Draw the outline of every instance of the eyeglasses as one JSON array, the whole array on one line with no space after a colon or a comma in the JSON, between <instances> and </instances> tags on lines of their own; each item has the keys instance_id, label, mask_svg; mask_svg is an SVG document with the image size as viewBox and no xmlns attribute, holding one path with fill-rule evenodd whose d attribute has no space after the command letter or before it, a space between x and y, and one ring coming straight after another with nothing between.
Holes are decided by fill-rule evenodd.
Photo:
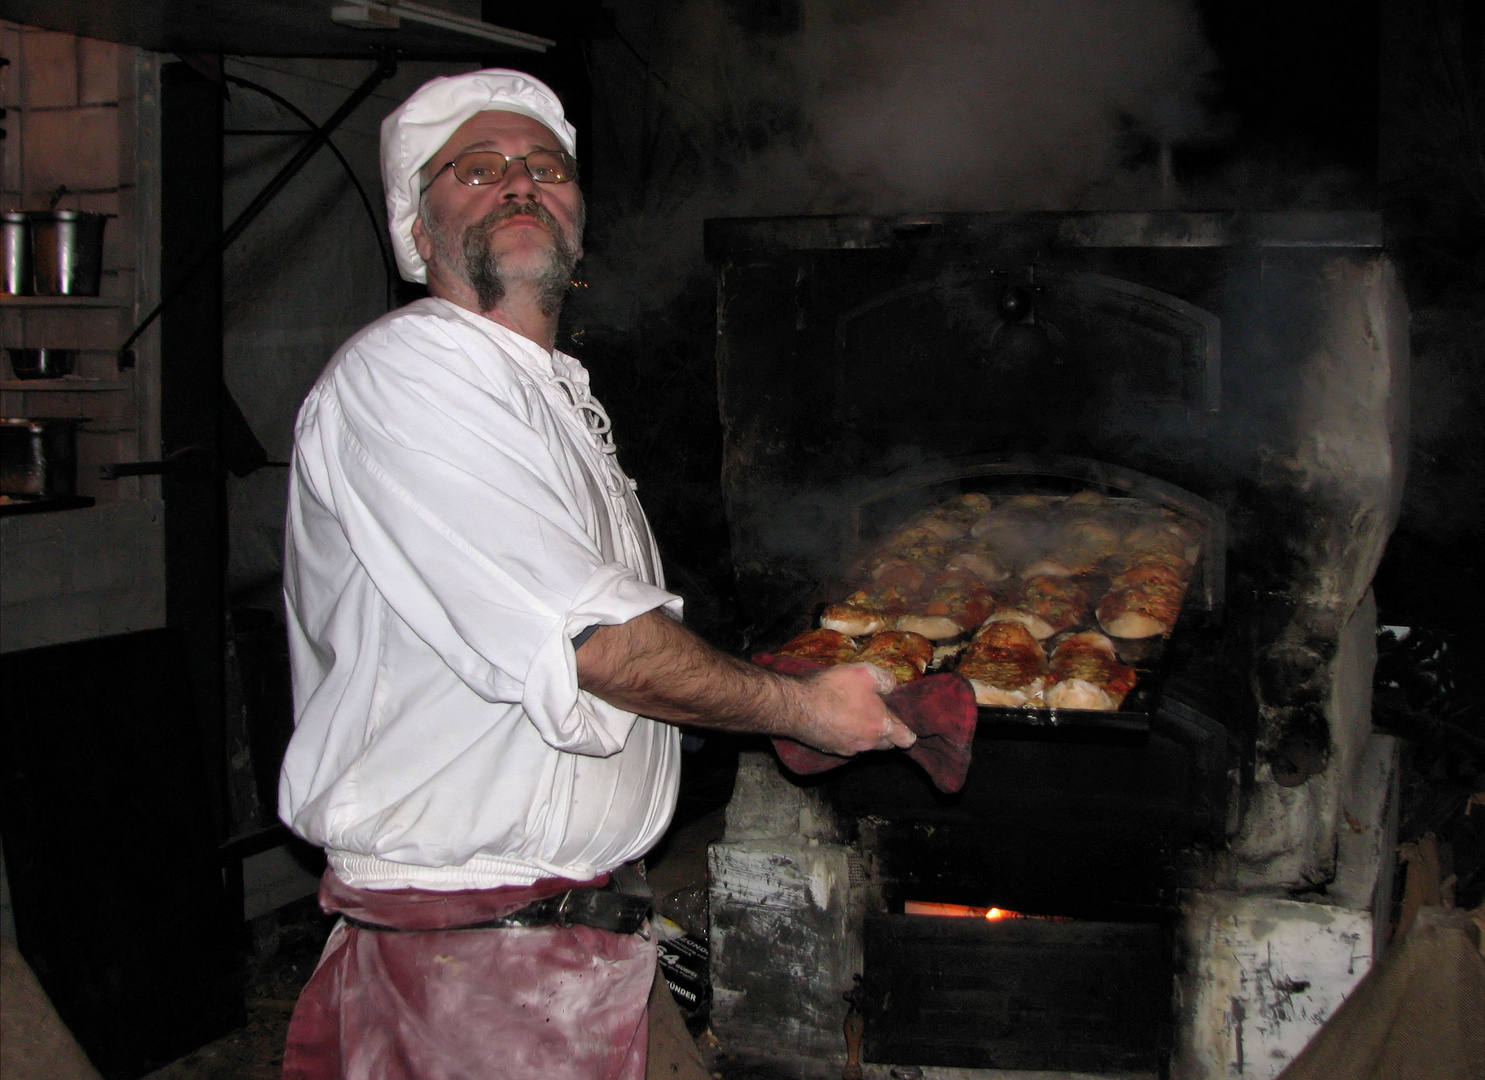
<instances>
[{"instance_id":1,"label":"eyeglasses","mask_svg":"<svg viewBox=\"0 0 1485 1080\"><path fill-rule=\"evenodd\" d=\"M425 192L442 172L452 168L456 179L469 187L498 183L504 176L511 162L521 161L534 181L545 184L559 184L574 181L578 174L578 164L573 156L562 151L537 150L522 156L510 156L494 151L469 151L442 165L422 188Z\"/></svg>"}]
</instances>

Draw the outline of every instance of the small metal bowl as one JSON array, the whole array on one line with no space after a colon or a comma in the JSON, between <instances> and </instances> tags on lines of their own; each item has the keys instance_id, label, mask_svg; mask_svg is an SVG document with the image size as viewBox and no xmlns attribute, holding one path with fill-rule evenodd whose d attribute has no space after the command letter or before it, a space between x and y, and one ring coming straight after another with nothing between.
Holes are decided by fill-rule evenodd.
<instances>
[{"instance_id":1,"label":"small metal bowl","mask_svg":"<svg viewBox=\"0 0 1485 1080\"><path fill-rule=\"evenodd\" d=\"M73 371L77 353L76 349L40 348L27 349L21 348L7 348L12 369L16 378L22 380L59 378L69 374Z\"/></svg>"}]
</instances>

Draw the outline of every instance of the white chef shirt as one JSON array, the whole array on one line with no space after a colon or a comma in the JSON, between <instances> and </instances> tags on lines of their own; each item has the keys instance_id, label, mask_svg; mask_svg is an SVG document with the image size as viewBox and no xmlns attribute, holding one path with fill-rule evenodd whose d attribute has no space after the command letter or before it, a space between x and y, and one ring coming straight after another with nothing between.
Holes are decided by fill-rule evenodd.
<instances>
[{"instance_id":1,"label":"white chef shirt","mask_svg":"<svg viewBox=\"0 0 1485 1080\"><path fill-rule=\"evenodd\" d=\"M296 725L280 774L280 814L298 834L324 847L336 875L355 887L446 890L521 885L552 875L584 880L643 854L667 827L679 779L677 729L624 711L578 689L573 637L593 624L618 624L661 606L678 616L681 601L663 588L658 553L632 487L615 462L605 413L588 395L587 373L578 362L446 301L428 298L385 316L350 339L327 366L299 412L289 499L285 580Z\"/></svg>"}]
</instances>

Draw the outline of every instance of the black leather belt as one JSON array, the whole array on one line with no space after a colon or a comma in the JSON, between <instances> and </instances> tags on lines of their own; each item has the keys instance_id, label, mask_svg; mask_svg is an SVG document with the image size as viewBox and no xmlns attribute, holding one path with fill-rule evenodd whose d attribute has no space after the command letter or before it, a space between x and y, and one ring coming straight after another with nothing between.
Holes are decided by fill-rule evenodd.
<instances>
[{"instance_id":1,"label":"black leather belt","mask_svg":"<svg viewBox=\"0 0 1485 1080\"><path fill-rule=\"evenodd\" d=\"M652 898L604 889L576 889L533 902L502 917L458 926L417 929L393 927L369 923L347 916L342 916L348 924L360 929L383 932L438 932L506 928L525 928L582 925L622 934L632 934L640 931L650 913Z\"/></svg>"}]
</instances>

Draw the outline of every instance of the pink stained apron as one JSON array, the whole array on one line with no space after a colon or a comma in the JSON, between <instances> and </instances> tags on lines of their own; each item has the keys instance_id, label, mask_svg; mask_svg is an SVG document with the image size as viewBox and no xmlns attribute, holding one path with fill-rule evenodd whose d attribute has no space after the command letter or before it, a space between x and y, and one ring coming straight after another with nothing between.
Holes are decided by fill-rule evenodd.
<instances>
[{"instance_id":1,"label":"pink stained apron","mask_svg":"<svg viewBox=\"0 0 1485 1080\"><path fill-rule=\"evenodd\" d=\"M657 964L654 943L637 935L622 935L585 926L464 930L440 929L502 917L530 903L578 887L597 887L606 879L581 883L552 878L528 887L443 893L409 889L383 891L352 888L327 871L320 889L320 906L355 920L398 930L365 930L341 920L332 931L317 968L301 994L290 1024L284 1062L283 1080L644 1080L647 1043L647 1003Z\"/></svg>"}]
</instances>

